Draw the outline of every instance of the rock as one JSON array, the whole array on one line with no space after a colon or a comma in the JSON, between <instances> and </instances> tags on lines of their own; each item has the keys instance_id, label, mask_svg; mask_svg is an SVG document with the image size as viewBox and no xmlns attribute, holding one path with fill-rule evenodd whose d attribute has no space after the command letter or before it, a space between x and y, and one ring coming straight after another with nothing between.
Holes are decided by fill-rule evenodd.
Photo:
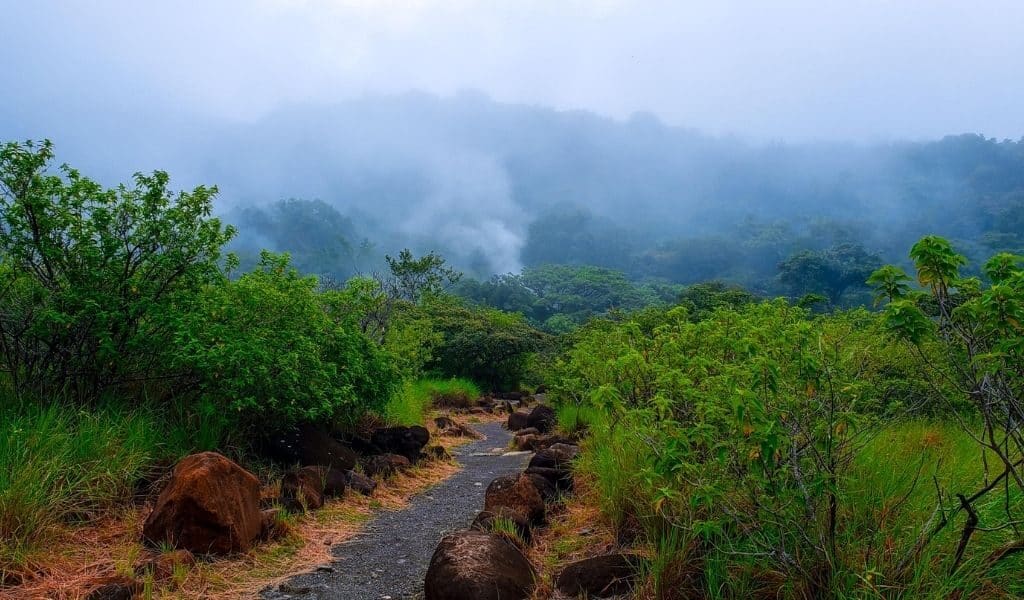
<instances>
[{"instance_id":1,"label":"rock","mask_svg":"<svg viewBox=\"0 0 1024 600\"><path fill-rule=\"evenodd\" d=\"M344 495L347 484L347 477L345 471L327 466L318 465L304 467L298 471L319 482L323 495L327 498L336 498Z\"/></svg>"},{"instance_id":2,"label":"rock","mask_svg":"<svg viewBox=\"0 0 1024 600\"><path fill-rule=\"evenodd\" d=\"M311 424L306 424L290 428L270 438L263 446L264 453L277 462L288 464L312 465L332 467L343 471L353 469L357 462L357 455L353 450L330 435L328 431Z\"/></svg>"},{"instance_id":3,"label":"rock","mask_svg":"<svg viewBox=\"0 0 1024 600\"><path fill-rule=\"evenodd\" d=\"M526 543L530 542L532 538L532 524L524 517L506 507L500 507L494 511L485 510L478 513L470 528L482 531L501 535L501 532L495 532L493 528L496 519L506 519L511 522L522 541Z\"/></svg>"},{"instance_id":4,"label":"rock","mask_svg":"<svg viewBox=\"0 0 1024 600\"><path fill-rule=\"evenodd\" d=\"M198 553L222 554L248 550L261 533L260 484L256 477L232 461L217 453L205 452L184 457L175 467L170 480L159 496L143 527L143 538L152 545L164 544Z\"/></svg>"},{"instance_id":5,"label":"rock","mask_svg":"<svg viewBox=\"0 0 1024 600\"><path fill-rule=\"evenodd\" d=\"M572 597L583 596L590 598L605 598L629 593L637 581L643 558L635 554L617 553L576 561L566 566L557 577L555 583L556 589L561 593Z\"/></svg>"},{"instance_id":6,"label":"rock","mask_svg":"<svg viewBox=\"0 0 1024 600\"><path fill-rule=\"evenodd\" d=\"M355 492L367 496L372 495L378 483L371 478L351 470L346 472L346 476L349 487Z\"/></svg>"},{"instance_id":7,"label":"rock","mask_svg":"<svg viewBox=\"0 0 1024 600\"><path fill-rule=\"evenodd\" d=\"M425 600L525 600L530 597L534 586L535 573L533 567L518 548L496 535L474 530L456 532L443 538L432 556L424 582Z\"/></svg>"},{"instance_id":8,"label":"rock","mask_svg":"<svg viewBox=\"0 0 1024 600\"><path fill-rule=\"evenodd\" d=\"M539 467L568 470L571 469L572 461L579 455L579 448L576 446L558 443L536 453L529 463L529 467Z\"/></svg>"},{"instance_id":9,"label":"rock","mask_svg":"<svg viewBox=\"0 0 1024 600\"><path fill-rule=\"evenodd\" d=\"M131 600L141 595L144 586L138 581L132 578L121 576L115 576L97 580L90 585L91 591L85 596L85 600Z\"/></svg>"},{"instance_id":10,"label":"rock","mask_svg":"<svg viewBox=\"0 0 1024 600\"><path fill-rule=\"evenodd\" d=\"M525 472L527 475L535 475L543 477L549 481L558 491L564 491L571 490L573 486L572 471L566 470L538 467L528 467Z\"/></svg>"},{"instance_id":11,"label":"rock","mask_svg":"<svg viewBox=\"0 0 1024 600\"><path fill-rule=\"evenodd\" d=\"M493 412L493 408L473 407L468 410L469 414L478 415L485 415Z\"/></svg>"},{"instance_id":12,"label":"rock","mask_svg":"<svg viewBox=\"0 0 1024 600\"><path fill-rule=\"evenodd\" d=\"M530 426L529 422L530 412L523 410L516 410L510 414L507 423L508 429L512 431L518 431L526 428Z\"/></svg>"},{"instance_id":13,"label":"rock","mask_svg":"<svg viewBox=\"0 0 1024 600\"><path fill-rule=\"evenodd\" d=\"M366 457L363 462L363 469L366 474L371 477L386 477L407 469L411 466L410 460L404 456L396 454L384 454Z\"/></svg>"},{"instance_id":14,"label":"rock","mask_svg":"<svg viewBox=\"0 0 1024 600\"><path fill-rule=\"evenodd\" d=\"M540 436L533 434L528 434L526 435L517 435L514 439L514 444L517 451L535 451Z\"/></svg>"},{"instance_id":15,"label":"rock","mask_svg":"<svg viewBox=\"0 0 1024 600\"><path fill-rule=\"evenodd\" d=\"M279 503L288 511L294 513L300 513L321 508L324 503L323 483L318 474L312 471L304 469L287 473L282 479L279 497Z\"/></svg>"},{"instance_id":16,"label":"rock","mask_svg":"<svg viewBox=\"0 0 1024 600\"><path fill-rule=\"evenodd\" d=\"M448 417L439 417L435 419L435 423L439 428L439 435L450 437L468 437L474 439L480 439L483 437L480 433L465 425L456 422Z\"/></svg>"},{"instance_id":17,"label":"rock","mask_svg":"<svg viewBox=\"0 0 1024 600\"><path fill-rule=\"evenodd\" d=\"M261 511L261 530L260 539L267 540L272 540L281 537L288 532L288 527L278 518L282 513L282 509L278 508L272 508Z\"/></svg>"},{"instance_id":18,"label":"rock","mask_svg":"<svg viewBox=\"0 0 1024 600\"><path fill-rule=\"evenodd\" d=\"M434 423L438 430L442 431L451 428L455 427L459 424L449 417L445 416L439 416L434 419Z\"/></svg>"},{"instance_id":19,"label":"rock","mask_svg":"<svg viewBox=\"0 0 1024 600\"><path fill-rule=\"evenodd\" d=\"M429 441L430 435L428 430L421 426L405 427L401 426L376 429L371 436L372 444L381 449L382 453L398 454L405 457L411 462L416 462L423 448Z\"/></svg>"},{"instance_id":20,"label":"rock","mask_svg":"<svg viewBox=\"0 0 1024 600\"><path fill-rule=\"evenodd\" d=\"M430 459L437 460L447 461L452 459L452 457L448 451L443 446L435 445L427 447L425 453Z\"/></svg>"},{"instance_id":21,"label":"rock","mask_svg":"<svg viewBox=\"0 0 1024 600\"><path fill-rule=\"evenodd\" d=\"M506 508L533 524L537 525L544 522L546 508L542 497L530 477L524 474L516 476L504 476L494 479L486 489L484 511L498 512L500 508Z\"/></svg>"},{"instance_id":22,"label":"rock","mask_svg":"<svg viewBox=\"0 0 1024 600\"><path fill-rule=\"evenodd\" d=\"M541 433L548 433L552 431L557 424L557 420L555 412L551 407L544 405L538 405L530 411L527 421L527 426L536 428Z\"/></svg>"},{"instance_id":23,"label":"rock","mask_svg":"<svg viewBox=\"0 0 1024 600\"><path fill-rule=\"evenodd\" d=\"M546 394L547 390L547 386L545 384L541 384L536 387L535 394Z\"/></svg>"},{"instance_id":24,"label":"rock","mask_svg":"<svg viewBox=\"0 0 1024 600\"><path fill-rule=\"evenodd\" d=\"M527 435L539 435L541 432L534 427L526 427L515 432L516 437Z\"/></svg>"},{"instance_id":25,"label":"rock","mask_svg":"<svg viewBox=\"0 0 1024 600\"><path fill-rule=\"evenodd\" d=\"M557 498L558 494L558 489L554 483L542 475L535 473L525 473L530 478L541 497L545 503L551 502Z\"/></svg>"},{"instance_id":26,"label":"rock","mask_svg":"<svg viewBox=\"0 0 1024 600\"><path fill-rule=\"evenodd\" d=\"M136 577L144 577L150 573L155 581L162 581L167 580L174 576L176 568L190 568L195 565L196 560L193 554L186 550L174 550L159 555L136 566L134 570Z\"/></svg>"}]
</instances>

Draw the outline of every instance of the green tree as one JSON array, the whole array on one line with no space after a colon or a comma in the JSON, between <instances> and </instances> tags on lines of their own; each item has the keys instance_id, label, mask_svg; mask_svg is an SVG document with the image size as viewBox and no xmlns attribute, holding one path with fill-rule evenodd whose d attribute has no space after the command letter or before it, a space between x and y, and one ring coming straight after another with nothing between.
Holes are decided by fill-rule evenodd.
<instances>
[{"instance_id":1,"label":"green tree","mask_svg":"<svg viewBox=\"0 0 1024 600\"><path fill-rule=\"evenodd\" d=\"M66 390L82 398L93 398L111 387L140 384L169 375L163 369L178 315L186 311L202 288L219 278L220 250L235 232L211 216L216 188L198 187L190 192L172 193L167 173L135 174L132 184L107 190L66 165L52 173L53 146L47 142L8 143L0 147L0 338L4 364L16 387Z\"/></svg>"}]
</instances>

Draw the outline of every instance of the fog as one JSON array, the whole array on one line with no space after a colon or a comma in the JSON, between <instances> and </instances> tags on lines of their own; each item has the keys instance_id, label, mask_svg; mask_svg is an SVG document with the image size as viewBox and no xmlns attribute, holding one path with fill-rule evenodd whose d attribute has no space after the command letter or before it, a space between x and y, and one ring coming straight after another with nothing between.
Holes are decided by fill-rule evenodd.
<instances>
[{"instance_id":1,"label":"fog","mask_svg":"<svg viewBox=\"0 0 1024 600\"><path fill-rule=\"evenodd\" d=\"M0 62L0 140L52 138L60 158L111 185L138 170L167 169L178 188L208 183L220 186L219 212L243 226L238 247L291 250L292 240L261 230L246 210L289 198L318 199L335 208L346 225L338 234L350 250L366 237L381 255L407 245L422 251L438 249L478 276L518 270L523 264L551 259L536 251L539 221L577 211L609 244L641 261L665 254L658 246L680 238L735 237L741 224L787 222L798 231L819 218L835 219L882 253L900 255L898 237L936 229L978 244L985 218L969 212L951 229L948 207L959 207L977 191L977 169L994 169L999 195L1014 194L1002 154L1016 156L1020 148L997 143L1024 135L1024 5L1018 2L866 1L839 8L822 2L481 2L239 1L182 3L109 1L94 2L4 2L5 57ZM985 137L937 142L948 134L979 133Z\"/></svg>"}]
</instances>

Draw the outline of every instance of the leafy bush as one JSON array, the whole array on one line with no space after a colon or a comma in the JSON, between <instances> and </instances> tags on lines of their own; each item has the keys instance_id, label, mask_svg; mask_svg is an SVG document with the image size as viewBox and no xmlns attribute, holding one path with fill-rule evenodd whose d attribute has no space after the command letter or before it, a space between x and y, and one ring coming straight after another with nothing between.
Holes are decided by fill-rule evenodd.
<instances>
[{"instance_id":1,"label":"leafy bush","mask_svg":"<svg viewBox=\"0 0 1024 600\"><path fill-rule=\"evenodd\" d=\"M427 367L444 376L468 378L491 389L511 389L517 387L527 370L529 355L541 348L546 341L546 336L528 325L522 315L506 313L492 309L470 307L451 296L436 296L424 304L424 310L443 339L434 350L433 357Z\"/></svg>"},{"instance_id":2,"label":"leafy bush","mask_svg":"<svg viewBox=\"0 0 1024 600\"><path fill-rule=\"evenodd\" d=\"M353 420L367 410L381 410L400 382L388 354L359 331L352 315L328 308L335 296L317 293L317 279L301 275L289 265L287 256L263 253L259 267L235 280L207 287L194 311L181 317L183 323L176 341L176 365L196 378L203 396L250 423L258 421L280 425L298 421Z\"/></svg>"},{"instance_id":3,"label":"leafy bush","mask_svg":"<svg viewBox=\"0 0 1024 600\"><path fill-rule=\"evenodd\" d=\"M189 193L171 194L166 173L136 174L133 185L107 190L65 165L59 175L47 173L54 154L47 141L41 145L9 143L0 147L0 343L3 365L18 389L36 388L38 392L70 391L78 398L96 398L106 389L138 384L166 375L161 369L172 337L174 317L187 310L200 290L220 276L217 264L221 247L234 233L210 216L216 188L199 187Z\"/></svg>"}]
</instances>

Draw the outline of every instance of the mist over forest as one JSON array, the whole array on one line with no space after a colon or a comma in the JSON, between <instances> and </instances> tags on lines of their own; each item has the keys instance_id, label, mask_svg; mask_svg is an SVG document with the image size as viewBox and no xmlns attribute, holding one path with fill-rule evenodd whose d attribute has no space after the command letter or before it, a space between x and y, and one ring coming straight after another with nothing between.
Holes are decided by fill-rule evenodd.
<instances>
[{"instance_id":1,"label":"mist over forest","mask_svg":"<svg viewBox=\"0 0 1024 600\"><path fill-rule=\"evenodd\" d=\"M823 252L850 243L885 262L905 257L908 241L930 233L949 237L972 258L996 251L1020 251L1024 209L1024 142L956 132L934 141L875 143L749 142L666 125L647 112L622 121L590 113L497 102L480 93L465 92L448 98L426 94L372 95L328 105L290 105L249 123L180 118L163 120L144 135L108 128L100 137L69 134L55 137L64 156L75 165L149 170L151 161L173 174L180 185L215 184L220 188L216 209L241 232L230 247L251 262L261 248L290 252L298 268L340 280L380 268L383 257L407 246L418 252L436 251L473 278L482 279L549 264L589 265L622 271L630 280L682 284L721 279L766 294L792 292L778 280L780 262L802 251Z\"/></svg>"}]
</instances>

